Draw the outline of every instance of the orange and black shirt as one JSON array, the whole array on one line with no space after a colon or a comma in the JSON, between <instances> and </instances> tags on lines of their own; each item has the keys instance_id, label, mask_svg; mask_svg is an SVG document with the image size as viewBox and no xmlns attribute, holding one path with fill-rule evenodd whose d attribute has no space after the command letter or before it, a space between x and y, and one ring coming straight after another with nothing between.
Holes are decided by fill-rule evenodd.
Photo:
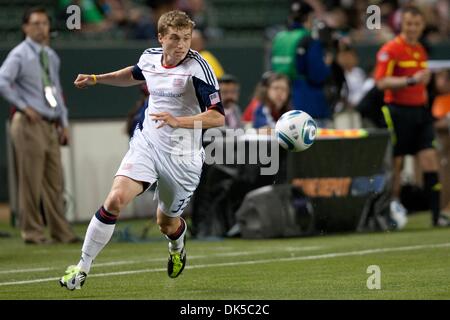
<instances>
[{"instance_id":1,"label":"orange and black shirt","mask_svg":"<svg viewBox=\"0 0 450 320\"><path fill-rule=\"evenodd\" d=\"M422 70L427 68L427 54L424 48L421 44L412 45L406 42L404 38L399 35L392 40L386 43L377 53L377 63L375 73L375 81L379 80L387 76L392 76L401 77L414 75L417 71ZM394 90L385 90L384 102L389 103L407 106L422 106L426 104L427 98L426 86L423 83Z\"/></svg>"}]
</instances>

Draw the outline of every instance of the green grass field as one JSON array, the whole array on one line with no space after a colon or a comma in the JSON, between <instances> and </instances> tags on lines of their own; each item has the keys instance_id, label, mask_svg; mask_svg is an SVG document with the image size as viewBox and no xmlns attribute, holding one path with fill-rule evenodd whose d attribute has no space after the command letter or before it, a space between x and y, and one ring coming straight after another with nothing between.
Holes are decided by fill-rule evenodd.
<instances>
[{"instance_id":1,"label":"green grass field","mask_svg":"<svg viewBox=\"0 0 450 320\"><path fill-rule=\"evenodd\" d=\"M178 279L169 279L165 271L167 255L166 242L153 226L148 241L134 242L119 241L124 238L116 235L110 244L101 253L93 267L82 290L70 291L60 287L57 281L67 266L78 262L81 244L32 246L23 244L16 230L11 229L5 222L0 224L0 230L11 232L13 237L0 239L0 299L116 299L209 300L272 299L276 300L325 299L450 299L450 228L431 229L429 214L410 215L410 221L405 230L394 232L331 235L303 238L258 241L254 240L230 239L214 241L188 240L188 266ZM119 221L116 230L123 235L126 229L136 236L143 230L146 221ZM372 275L366 272L369 265L378 265L381 271L381 289L367 289L367 279ZM86 225L77 225L76 230L80 237L84 235Z\"/></svg>"}]
</instances>

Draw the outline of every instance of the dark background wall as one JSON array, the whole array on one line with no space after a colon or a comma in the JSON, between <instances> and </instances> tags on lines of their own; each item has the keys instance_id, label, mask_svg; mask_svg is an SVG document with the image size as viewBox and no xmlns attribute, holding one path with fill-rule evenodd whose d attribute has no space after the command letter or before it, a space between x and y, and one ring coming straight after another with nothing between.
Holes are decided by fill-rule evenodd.
<instances>
[{"instance_id":1,"label":"dark background wall","mask_svg":"<svg viewBox=\"0 0 450 320\"><path fill-rule=\"evenodd\" d=\"M145 43L123 43L119 45L109 46L102 45L103 48L74 46L55 47L62 61L61 74L61 79L71 119L123 118L125 124L125 118L129 109L133 107L140 94L138 87L120 88L101 86L84 90L74 89L73 82L78 73L103 73L131 65L136 63L144 49L150 46ZM241 106L244 107L249 102L254 88L265 68L267 59L265 46L261 43L232 43L210 45L209 50L215 54L222 64L227 73L231 73L238 77L241 83ZM9 107L5 100L0 97L0 201L7 201L7 176L5 123L8 117ZM366 69L372 67L375 62L374 57L378 46L360 46L356 47L360 58L360 66ZM431 54L431 59L449 59L450 43L433 47ZM0 61L3 62L7 54L15 44L7 45L1 44L0 49Z\"/></svg>"}]
</instances>

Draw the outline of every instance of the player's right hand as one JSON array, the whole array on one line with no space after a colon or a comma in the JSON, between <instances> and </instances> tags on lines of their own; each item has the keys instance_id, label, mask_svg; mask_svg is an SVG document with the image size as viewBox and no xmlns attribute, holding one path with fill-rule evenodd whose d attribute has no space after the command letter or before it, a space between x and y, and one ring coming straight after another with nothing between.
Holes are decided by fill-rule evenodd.
<instances>
[{"instance_id":1,"label":"player's right hand","mask_svg":"<svg viewBox=\"0 0 450 320\"><path fill-rule=\"evenodd\" d=\"M31 123L35 123L41 120L42 118L40 114L31 107L26 107L23 111L25 114L27 118Z\"/></svg>"},{"instance_id":2,"label":"player's right hand","mask_svg":"<svg viewBox=\"0 0 450 320\"><path fill-rule=\"evenodd\" d=\"M82 74L78 74L78 75L75 81L74 82L75 87L82 89L87 87L88 86L96 85L94 79L92 75Z\"/></svg>"},{"instance_id":3,"label":"player's right hand","mask_svg":"<svg viewBox=\"0 0 450 320\"><path fill-rule=\"evenodd\" d=\"M422 84L427 85L431 78L431 72L429 69L425 69L417 72L413 75L413 78L415 78L417 82Z\"/></svg>"}]
</instances>

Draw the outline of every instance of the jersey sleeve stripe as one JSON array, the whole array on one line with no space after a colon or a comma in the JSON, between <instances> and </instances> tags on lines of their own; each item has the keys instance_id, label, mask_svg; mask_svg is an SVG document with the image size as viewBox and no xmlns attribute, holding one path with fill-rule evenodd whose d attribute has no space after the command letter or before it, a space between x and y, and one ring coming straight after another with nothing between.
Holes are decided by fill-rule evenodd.
<instances>
[{"instance_id":1,"label":"jersey sleeve stripe","mask_svg":"<svg viewBox=\"0 0 450 320\"><path fill-rule=\"evenodd\" d=\"M207 63L199 53L194 52L190 51L190 54L191 52L193 58L203 65L205 69L204 70L206 76L206 71L209 77L210 83L211 84L216 87L216 84L214 80L215 79L214 74L211 69Z\"/></svg>"},{"instance_id":2,"label":"jersey sleeve stripe","mask_svg":"<svg viewBox=\"0 0 450 320\"><path fill-rule=\"evenodd\" d=\"M214 82L215 77L213 72L206 61L205 60L201 55L197 53L196 55L197 55L200 60L204 65L210 76L211 80L211 84L214 86L216 85L215 80Z\"/></svg>"},{"instance_id":3,"label":"jersey sleeve stripe","mask_svg":"<svg viewBox=\"0 0 450 320\"><path fill-rule=\"evenodd\" d=\"M134 65L132 71L132 75L135 80L145 80L145 78L142 72L142 71L138 65Z\"/></svg>"},{"instance_id":4,"label":"jersey sleeve stripe","mask_svg":"<svg viewBox=\"0 0 450 320\"><path fill-rule=\"evenodd\" d=\"M385 75L387 76L391 76L393 73L396 61L394 60L390 60L388 63L388 64L387 68L386 73Z\"/></svg>"},{"instance_id":5,"label":"jersey sleeve stripe","mask_svg":"<svg viewBox=\"0 0 450 320\"><path fill-rule=\"evenodd\" d=\"M188 56L198 62L198 63L202 69L203 72L205 76L205 78L208 84L211 84L211 80L206 71L204 66L201 62L199 58L191 52L189 52Z\"/></svg>"},{"instance_id":6,"label":"jersey sleeve stripe","mask_svg":"<svg viewBox=\"0 0 450 320\"><path fill-rule=\"evenodd\" d=\"M198 62L203 71L203 72L205 76L205 80L206 78L207 83L214 86L214 84L209 75L205 69L204 65L201 62L197 57L193 56L192 57L193 59Z\"/></svg>"}]
</instances>

